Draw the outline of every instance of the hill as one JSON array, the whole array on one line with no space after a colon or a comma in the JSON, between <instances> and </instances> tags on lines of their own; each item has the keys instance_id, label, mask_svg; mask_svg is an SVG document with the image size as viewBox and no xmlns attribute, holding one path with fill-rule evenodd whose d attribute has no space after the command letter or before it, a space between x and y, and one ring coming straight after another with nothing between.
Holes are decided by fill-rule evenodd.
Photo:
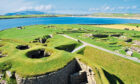
<instances>
[{"instance_id":1,"label":"hill","mask_svg":"<svg viewBox=\"0 0 140 84\"><path fill-rule=\"evenodd\" d=\"M18 12L10 13L5 14L6 16L15 15L28 15L41 14L46 14L44 12L36 11L22 11Z\"/></svg>"}]
</instances>

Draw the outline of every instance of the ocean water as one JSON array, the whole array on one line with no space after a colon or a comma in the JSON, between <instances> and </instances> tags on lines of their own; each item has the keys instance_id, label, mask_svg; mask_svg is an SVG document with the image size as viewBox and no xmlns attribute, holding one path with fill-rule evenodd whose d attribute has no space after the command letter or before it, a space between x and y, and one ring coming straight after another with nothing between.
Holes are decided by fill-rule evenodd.
<instances>
[{"instance_id":1,"label":"ocean water","mask_svg":"<svg viewBox=\"0 0 140 84\"><path fill-rule=\"evenodd\" d=\"M116 24L131 23L140 23L140 20L132 19L126 19L110 18L100 18L84 17L43 17L39 18L26 18L10 19L0 19L0 30L7 29L7 28L11 28L21 26L33 25L38 24Z\"/></svg>"}]
</instances>

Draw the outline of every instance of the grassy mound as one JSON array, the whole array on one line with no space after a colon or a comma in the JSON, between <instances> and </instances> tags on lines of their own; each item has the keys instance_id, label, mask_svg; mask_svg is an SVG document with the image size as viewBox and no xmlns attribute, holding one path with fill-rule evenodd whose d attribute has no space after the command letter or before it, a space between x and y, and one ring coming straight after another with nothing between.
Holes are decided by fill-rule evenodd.
<instances>
[{"instance_id":1,"label":"grassy mound","mask_svg":"<svg viewBox=\"0 0 140 84\"><path fill-rule=\"evenodd\" d=\"M103 51L90 47L86 47L83 51L82 49L82 53L84 53L83 61L84 61L88 62L86 63L94 67L97 66L99 66L103 68L104 69L102 74L104 74L105 78L107 78L108 82L111 84L116 84L115 81L118 81L118 84L139 84L140 82L140 78L138 74L140 74L139 68L140 69L139 63L136 63L132 61L125 59ZM102 81L106 80L106 79L102 79ZM95 64L93 65L90 64ZM80 50L79 52L81 52ZM91 53L92 51L92 55Z\"/></svg>"},{"instance_id":2,"label":"grassy mound","mask_svg":"<svg viewBox=\"0 0 140 84\"><path fill-rule=\"evenodd\" d=\"M59 35L55 35L55 32L60 30L56 28L47 28L47 26L45 25L38 25L34 26L26 26L25 29L20 30L16 28L14 28L6 30L0 32L0 39L2 40L0 43L2 43L0 49L1 50L3 54L7 54L7 56L2 58L0 58L0 64L4 66L0 66L1 71L3 72L7 70L18 73L20 75L25 77L30 76L39 75L54 71L58 70L58 69L62 68L70 61L74 58L74 55L69 53L69 52L62 51L55 49L55 47L68 44L69 43L78 44L78 43L74 41L63 37L64 36ZM37 59L28 58L29 52L39 49L45 49L43 50L47 52L45 53L42 52L38 53L39 56L43 54L45 54L44 57ZM52 38L47 38L47 42L39 43L41 42L34 43L30 42L37 38L41 38L50 34L54 34L54 37ZM46 53L48 54L51 56L46 56ZM21 50L17 48L21 48L23 50ZM10 68L7 68L7 66L10 66ZM28 45L29 49L28 47L24 45ZM62 40L65 40L63 43ZM23 48L27 48L28 49L23 49ZM6 65L2 64L5 63ZM43 46L46 45L48 46ZM57 45L56 43L57 41ZM31 53L30 54L31 56Z\"/></svg>"}]
</instances>

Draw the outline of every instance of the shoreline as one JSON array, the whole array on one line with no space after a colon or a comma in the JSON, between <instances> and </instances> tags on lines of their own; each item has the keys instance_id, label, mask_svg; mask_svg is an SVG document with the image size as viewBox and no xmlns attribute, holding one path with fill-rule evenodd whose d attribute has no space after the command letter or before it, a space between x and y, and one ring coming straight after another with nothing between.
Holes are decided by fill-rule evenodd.
<instances>
[{"instance_id":1,"label":"shoreline","mask_svg":"<svg viewBox=\"0 0 140 84\"><path fill-rule=\"evenodd\" d=\"M96 18L110 18L123 19L131 19L140 20L140 18L134 17L110 17L98 16L73 16L76 17L83 17Z\"/></svg>"},{"instance_id":2,"label":"shoreline","mask_svg":"<svg viewBox=\"0 0 140 84\"><path fill-rule=\"evenodd\" d=\"M110 18L123 19L131 19L140 20L140 16L139 18L137 17L112 17L98 16L41 16L35 17L37 16L33 17L13 17L9 18L11 17L7 18L0 18L0 20L5 19L13 19L26 18L39 18L52 17L82 17L95 18Z\"/></svg>"},{"instance_id":3,"label":"shoreline","mask_svg":"<svg viewBox=\"0 0 140 84\"><path fill-rule=\"evenodd\" d=\"M9 18L11 17L7 18L0 18L0 20L5 19L14 19L27 18L39 18L52 17L59 17L57 16L41 16L37 17L13 17Z\"/></svg>"}]
</instances>

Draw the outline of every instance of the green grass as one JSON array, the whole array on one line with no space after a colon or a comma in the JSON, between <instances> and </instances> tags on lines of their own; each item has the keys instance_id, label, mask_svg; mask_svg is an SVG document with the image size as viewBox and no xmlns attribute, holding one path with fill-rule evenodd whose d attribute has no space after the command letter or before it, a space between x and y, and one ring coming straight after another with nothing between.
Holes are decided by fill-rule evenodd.
<instances>
[{"instance_id":1,"label":"green grass","mask_svg":"<svg viewBox=\"0 0 140 84\"><path fill-rule=\"evenodd\" d=\"M0 32L0 39L2 39L1 43L5 44L4 45L3 47L0 47L0 51L1 49L3 53L7 53L9 55L6 57L0 58L0 63L7 63L13 66L10 69L11 71L15 71L22 76L28 76L44 74L48 72L56 71L57 70L63 67L74 58L74 55L69 53L70 52L60 51L55 49L55 47L66 44L71 43L73 43L79 45L78 43L74 41L63 37L64 36L59 35L55 35L56 30L57 32L59 31L61 31L56 28L51 28L53 29L47 28L45 29L43 28L47 26L45 25L38 25L34 26L26 26L25 29L21 30L14 28L6 30ZM32 59L27 57L26 54L28 52L32 50L39 49L41 48L45 48L48 51L52 52L52 54L50 57L46 57L38 59ZM29 43L36 38L41 37L44 35L48 35L50 34L54 34L54 37L50 39L49 38L47 43L44 43L47 44L47 49L44 45L43 47L44 44L39 43ZM16 49L16 46L19 45L25 45L23 44L28 44L30 47L30 49L26 50L20 50ZM1 69L3 67L2 65ZM66 41L63 41L64 40Z\"/></svg>"},{"instance_id":2,"label":"green grass","mask_svg":"<svg viewBox=\"0 0 140 84\"><path fill-rule=\"evenodd\" d=\"M119 52L125 55L127 53L122 52L122 49L124 49L124 47L127 48L135 45L132 44L134 43L132 42L128 42L130 43L125 42L125 40L131 38L134 40L132 41L136 40L140 40L140 38L132 37L135 36L136 36L140 34L140 32L138 31L133 31L129 30L131 31L116 29L112 29L97 27L89 25L90 26L84 25L76 25L77 27L77 31L75 26L75 30L67 31L63 32L66 34L73 37L84 41L98 46L108 49L112 51L121 51ZM110 36L105 38L96 38L92 36L93 37L87 37L84 35L89 34L107 34L105 35L120 34L118 33L122 34L120 33L124 34L121 36L125 36L126 38L127 39L122 39L118 37L114 37ZM139 59L140 55L134 54L133 53L133 57L138 57ZM71 26L71 29L73 29L73 26ZM80 27L83 30L79 30ZM129 25L128 23L127 25Z\"/></svg>"},{"instance_id":3,"label":"green grass","mask_svg":"<svg viewBox=\"0 0 140 84\"><path fill-rule=\"evenodd\" d=\"M0 16L0 19L6 19L19 18L26 18L39 17L57 17L54 15L49 15L45 14L47 15L18 15L6 16Z\"/></svg>"},{"instance_id":4,"label":"green grass","mask_svg":"<svg viewBox=\"0 0 140 84\"><path fill-rule=\"evenodd\" d=\"M117 81L119 82L117 84L121 84L123 84L120 82L123 82L125 84L139 84L140 82L139 78L140 80L140 78L138 74L140 74L139 68L140 69L139 63L136 63L132 61L122 58L118 56L116 56L112 54L90 47L86 47L83 52L84 53L84 57L79 57L84 59L81 60L88 62L86 63L94 67L97 66L95 67L99 66L103 68L105 71L106 69L108 74L106 75L103 74L105 74L105 72L103 73L104 72L100 73L100 74L104 75L104 76L103 75L103 79L105 75L106 79L107 78L109 83L111 84L115 84L115 81L112 83L111 82L111 80L116 80ZM112 76L116 76L111 78L109 75L109 79L107 76L110 74L111 75L112 73ZM102 84L106 84L108 83L104 83ZM92 51L92 55L91 53ZM93 64L95 65L92 65Z\"/></svg>"},{"instance_id":5,"label":"green grass","mask_svg":"<svg viewBox=\"0 0 140 84\"><path fill-rule=\"evenodd\" d=\"M8 16L2 15L1 14L0 19L8 19L21 18L32 18L45 17L68 17L73 15L64 15L66 14L62 15L55 15L41 14L37 14L35 15L12 15Z\"/></svg>"},{"instance_id":6,"label":"green grass","mask_svg":"<svg viewBox=\"0 0 140 84\"><path fill-rule=\"evenodd\" d=\"M2 71L9 70L18 73L20 76L27 77L44 74L50 72L56 71L61 68L65 66L76 57L81 58L79 59L88 65L91 66L95 74L95 77L97 84L112 84L113 82L116 84L121 84L122 81L126 84L138 84L140 83L139 78L139 73L140 75L139 68L140 70L139 64L134 62L105 52L100 50L89 47L84 48L79 51L78 54L74 53L75 54L61 50L56 49L56 47L67 45L76 44L75 48L81 46L81 43L72 40L64 37L56 33L63 33L69 35L73 37L87 42L99 46L103 47L110 50L117 50L121 52L119 53L125 54L125 52L120 48L125 47L132 46L132 42L128 43L129 44L125 43L123 39L119 39L114 37L100 38L96 38L86 37L83 35L88 34L100 34L100 33L104 34L121 33L123 32L126 37L132 38L135 40L140 40L139 38L136 38L132 37L135 33L136 35L140 34L138 31L129 31L116 29L112 29L96 27L92 25L69 25L65 24L67 25L53 25L53 27L47 27L50 25L38 25L26 26L22 29L13 28L1 31L0 32L0 39L3 41L0 41L0 51L4 54L9 56L0 58L0 74ZM33 50L42 49L42 48L51 53L51 56L38 59L34 59L27 57L27 53ZM41 38L46 35L49 35L52 34L54 38L49 38L46 43L43 44L38 42L36 43L32 43L33 40L37 38ZM30 48L26 50L20 50L16 49L17 44L18 45L25 45L25 44L30 46ZM134 52L134 56L139 58L139 54ZM110 33L107 32L112 32ZM8 80L11 81L13 80Z\"/></svg>"}]
</instances>

